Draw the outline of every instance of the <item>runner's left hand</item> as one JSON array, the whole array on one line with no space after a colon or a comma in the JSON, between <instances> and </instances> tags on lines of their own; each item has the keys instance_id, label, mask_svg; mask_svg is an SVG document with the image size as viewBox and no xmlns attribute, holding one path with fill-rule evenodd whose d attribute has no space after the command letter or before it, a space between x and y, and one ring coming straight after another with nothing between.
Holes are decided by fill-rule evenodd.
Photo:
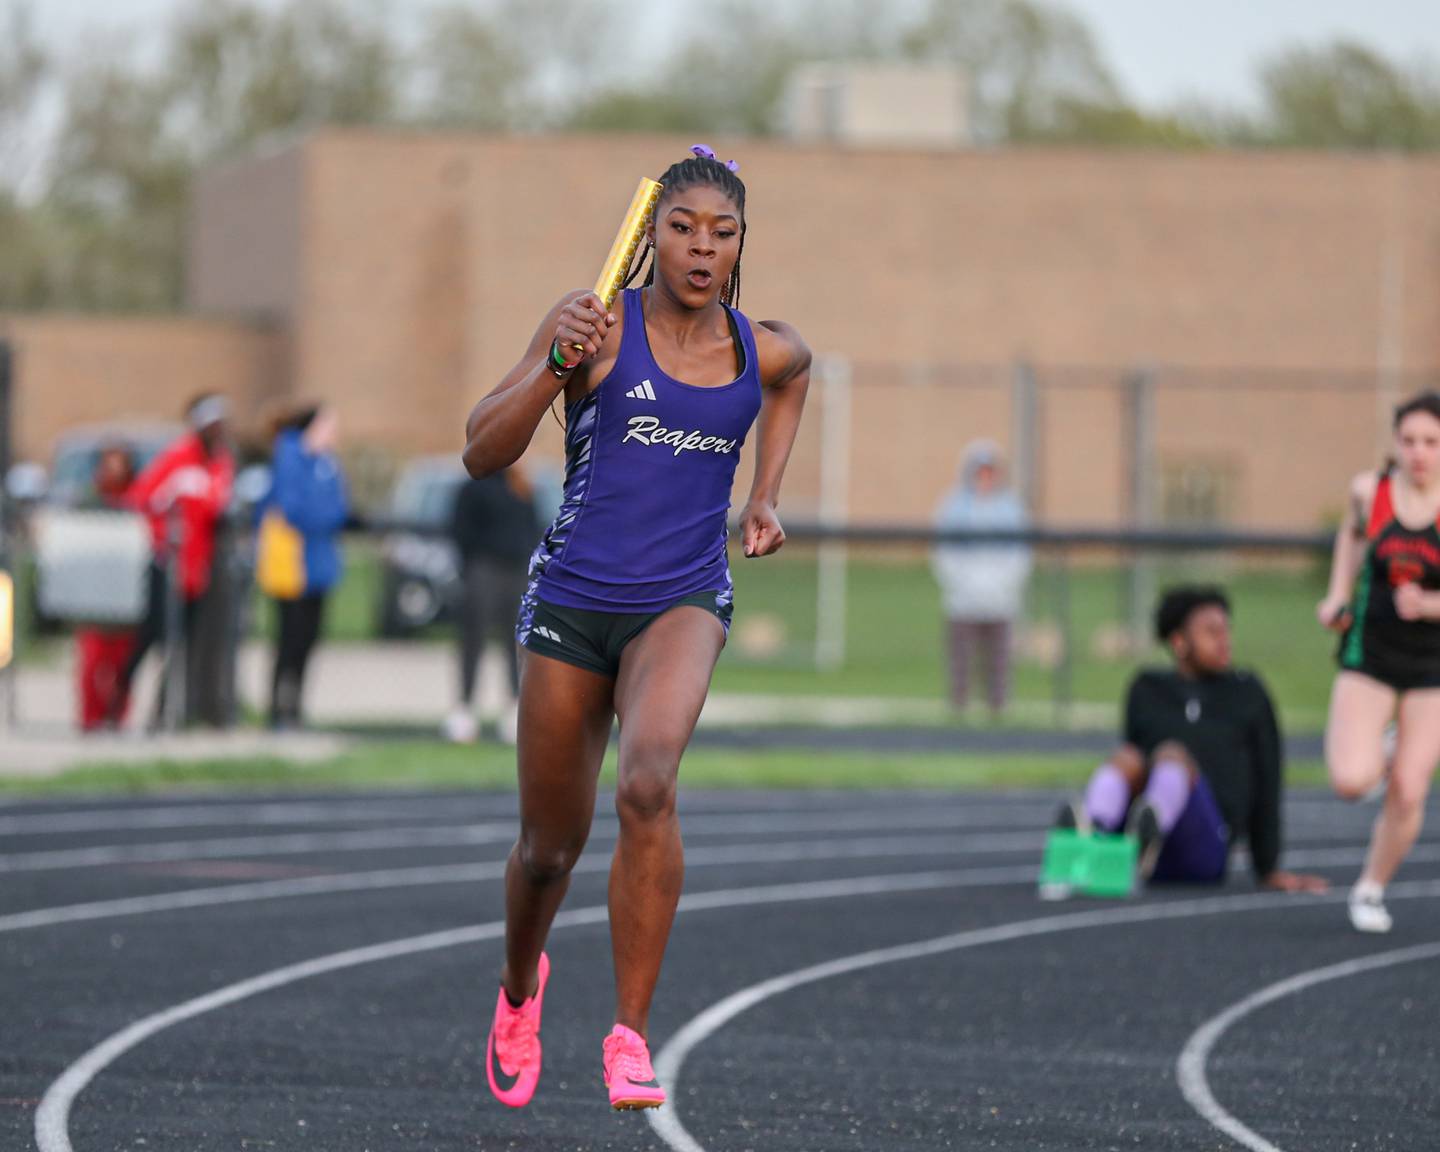
<instances>
[{"instance_id":1,"label":"runner's left hand","mask_svg":"<svg viewBox=\"0 0 1440 1152\"><path fill-rule=\"evenodd\" d=\"M1277 870L1261 878L1259 882L1261 887L1276 891L1292 893L1320 893L1328 890L1329 884L1325 878L1317 875L1295 873Z\"/></svg>"},{"instance_id":2,"label":"runner's left hand","mask_svg":"<svg viewBox=\"0 0 1440 1152\"><path fill-rule=\"evenodd\" d=\"M785 535L772 505L762 501L751 501L746 506L742 514L740 523L745 557L753 558L773 554L784 544Z\"/></svg>"}]
</instances>

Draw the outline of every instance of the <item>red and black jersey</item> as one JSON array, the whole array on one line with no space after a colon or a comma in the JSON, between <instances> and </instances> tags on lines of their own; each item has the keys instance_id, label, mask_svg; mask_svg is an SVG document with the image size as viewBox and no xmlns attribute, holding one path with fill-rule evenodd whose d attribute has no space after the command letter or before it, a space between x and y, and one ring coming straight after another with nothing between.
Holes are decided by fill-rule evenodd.
<instances>
[{"instance_id":1,"label":"red and black jersey","mask_svg":"<svg viewBox=\"0 0 1440 1152\"><path fill-rule=\"evenodd\" d=\"M1341 642L1340 665L1345 668L1370 673L1387 682L1394 680L1418 685L1440 678L1440 621L1403 621L1395 610L1394 591L1402 585L1413 582L1426 591L1440 591L1440 524L1432 522L1418 529L1404 526L1395 515L1392 473L1386 472L1379 479L1366 532L1367 550L1351 603L1352 622Z\"/></svg>"}]
</instances>

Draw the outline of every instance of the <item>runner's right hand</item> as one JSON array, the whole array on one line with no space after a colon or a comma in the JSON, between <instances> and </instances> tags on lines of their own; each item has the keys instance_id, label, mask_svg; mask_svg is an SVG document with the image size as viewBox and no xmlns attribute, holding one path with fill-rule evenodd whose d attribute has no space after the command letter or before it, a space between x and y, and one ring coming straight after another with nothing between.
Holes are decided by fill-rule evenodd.
<instances>
[{"instance_id":1,"label":"runner's right hand","mask_svg":"<svg viewBox=\"0 0 1440 1152\"><path fill-rule=\"evenodd\" d=\"M616 317L605 309L602 300L593 292L588 292L564 305L557 318L554 340L570 368L596 356L607 334L616 322Z\"/></svg>"}]
</instances>

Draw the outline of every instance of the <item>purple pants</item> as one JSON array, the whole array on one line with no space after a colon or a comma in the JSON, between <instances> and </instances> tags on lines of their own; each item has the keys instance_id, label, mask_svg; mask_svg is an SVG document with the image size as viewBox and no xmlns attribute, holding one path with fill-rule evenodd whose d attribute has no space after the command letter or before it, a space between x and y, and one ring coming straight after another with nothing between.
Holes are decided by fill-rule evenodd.
<instances>
[{"instance_id":1,"label":"purple pants","mask_svg":"<svg viewBox=\"0 0 1440 1152\"><path fill-rule=\"evenodd\" d=\"M1210 786L1203 776L1198 776L1179 819L1165 839L1151 881L1165 883L1219 883L1225 878L1229 851L1229 832Z\"/></svg>"},{"instance_id":2,"label":"purple pants","mask_svg":"<svg viewBox=\"0 0 1440 1152\"><path fill-rule=\"evenodd\" d=\"M1198 776L1188 801L1178 821L1165 839L1151 882L1194 883L1216 883L1224 880L1228 859L1229 833L1211 789L1203 776Z\"/></svg>"}]
</instances>

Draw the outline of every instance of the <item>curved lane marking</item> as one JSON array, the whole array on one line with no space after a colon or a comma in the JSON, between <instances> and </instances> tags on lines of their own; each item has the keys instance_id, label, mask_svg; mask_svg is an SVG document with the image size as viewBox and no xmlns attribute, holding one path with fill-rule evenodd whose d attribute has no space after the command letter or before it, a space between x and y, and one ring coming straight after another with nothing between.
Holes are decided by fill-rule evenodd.
<instances>
[{"instance_id":1,"label":"curved lane marking","mask_svg":"<svg viewBox=\"0 0 1440 1152\"><path fill-rule=\"evenodd\" d=\"M104 900L0 914L0 933L163 912L341 893L470 883L504 877L504 861L485 864L442 864L280 880L263 880ZM952 837L871 837L866 840L812 841L807 844L762 844L690 849L684 857L693 868L716 864L774 864L789 861L848 860L915 855L964 855L1031 851L1038 842L1023 832L957 840ZM1362 863L1366 851L1359 847L1290 852L1286 860L1297 867L1323 868ZM1030 883L1035 879L1035 867L999 869L997 884ZM1440 845L1420 845L1406 858L1415 864L1440 860ZM578 874L609 870L609 861L590 858L575 865ZM1249 866L1238 859L1230 870L1242 874Z\"/></svg>"},{"instance_id":2,"label":"curved lane marking","mask_svg":"<svg viewBox=\"0 0 1440 1152\"><path fill-rule=\"evenodd\" d=\"M234 825L300 825L356 823L427 818L454 820L455 804L420 800L409 802L379 797L372 803L349 801L330 803L312 800L253 803L136 806L5 814L0 814L0 836L22 836L109 831L137 831L193 827L224 827ZM475 817L515 817L514 800L507 806L485 803Z\"/></svg>"},{"instance_id":3,"label":"curved lane marking","mask_svg":"<svg viewBox=\"0 0 1440 1152\"><path fill-rule=\"evenodd\" d=\"M1023 920L850 955L782 974L740 990L712 1005L683 1026L660 1051L654 1062L657 1078L667 1084L672 1102L679 1099L679 1081L684 1062L693 1049L738 1016L770 998L825 979L874 967L994 944L1081 929L1170 920L1222 913L1291 907L1295 908L1344 901L1344 892L1311 897L1274 893L1251 894L1096 910ZM658 1136L675 1152L707 1152L685 1128L674 1106L667 1109L647 1110L645 1116ZM1396 899L1440 896L1440 880L1392 885L1386 895Z\"/></svg>"},{"instance_id":4,"label":"curved lane marking","mask_svg":"<svg viewBox=\"0 0 1440 1152\"><path fill-rule=\"evenodd\" d=\"M176 1024L298 981L371 963L504 937L504 921L500 920L470 927L451 929L338 952L283 967L223 987L138 1020L90 1049L68 1068L46 1090L35 1116L35 1136L40 1152L74 1152L67 1129L74 1100L109 1065L142 1042ZM678 911L682 913L747 906L929 890L976 883L972 873L954 871L885 875L715 891L682 898ZM557 914L554 929L602 923L608 919L608 905L599 904Z\"/></svg>"},{"instance_id":5,"label":"curved lane marking","mask_svg":"<svg viewBox=\"0 0 1440 1152\"><path fill-rule=\"evenodd\" d=\"M427 847L462 847L513 840L518 827L514 818L460 826L394 828L356 831L219 838L152 843L107 845L0 854L0 873L49 871L120 864L163 863L189 860ZM963 831L980 821L963 813L932 808L871 812L716 815L693 816L682 822L686 836L824 832L870 832L888 829L945 830ZM1037 832L1044 830L1034 812L998 822L997 826ZM612 818L596 821L590 838L609 841L618 835L618 822Z\"/></svg>"},{"instance_id":6,"label":"curved lane marking","mask_svg":"<svg viewBox=\"0 0 1440 1152\"><path fill-rule=\"evenodd\" d=\"M0 914L0 933L153 913L319 895L474 882L501 878L504 862L426 866L203 887ZM1035 837L1020 833L968 838L962 843L951 837L894 837L784 845L765 844L724 847L693 847L687 850L687 865L698 867L722 864L768 863L936 855L1002 854L1031 850L1039 844ZM1335 867L1360 863L1366 853L1362 847L1289 853L1288 862L1298 867ZM1027 866L993 870L991 883L1027 883L1036 880L1036 868ZM1413 864L1440 859L1440 847L1419 846L1407 857ZM584 858L576 865L575 872L587 873L609 870L609 859ZM1249 867L1238 860L1231 870L1240 874Z\"/></svg>"},{"instance_id":7,"label":"curved lane marking","mask_svg":"<svg viewBox=\"0 0 1440 1152\"><path fill-rule=\"evenodd\" d=\"M505 860L482 863L428 866L193 888L170 892L37 909L0 916L0 933L112 918L304 896L474 882L503 878ZM1035 841L1004 847L997 844L981 850L949 838L894 837L790 844L743 845L688 848L686 856L687 867L805 862L914 856L964 856L972 853L1032 850ZM986 883L1034 883L1037 871L1032 865L973 870ZM608 857L582 857L573 871L577 873L608 872L612 864Z\"/></svg>"},{"instance_id":8,"label":"curved lane marking","mask_svg":"<svg viewBox=\"0 0 1440 1152\"><path fill-rule=\"evenodd\" d=\"M1303 972L1270 985L1233 1004L1197 1029L1183 1047L1176 1066L1177 1081L1186 1100L1207 1122L1252 1152L1283 1152L1280 1148L1256 1133L1218 1103L1208 1084L1207 1061L1217 1042L1234 1024L1262 1007L1320 984L1394 966L1440 957L1440 941L1358 958Z\"/></svg>"}]
</instances>

